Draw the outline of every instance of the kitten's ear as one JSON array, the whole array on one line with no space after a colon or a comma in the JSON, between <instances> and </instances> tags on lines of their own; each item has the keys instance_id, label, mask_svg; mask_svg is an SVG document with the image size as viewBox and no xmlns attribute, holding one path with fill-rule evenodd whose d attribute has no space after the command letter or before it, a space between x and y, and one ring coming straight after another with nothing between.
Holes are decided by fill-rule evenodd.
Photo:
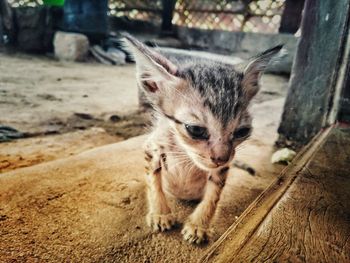
<instances>
[{"instance_id":1,"label":"kitten's ear","mask_svg":"<svg viewBox=\"0 0 350 263\"><path fill-rule=\"evenodd\" d=\"M265 70L269 63L272 58L282 49L283 45L279 45L268 50L267 50L253 58L250 62L245 68L243 73L243 77L242 84L243 90L248 100L252 99L255 96L259 89L259 80L262 74Z\"/></svg>"},{"instance_id":2,"label":"kitten's ear","mask_svg":"<svg viewBox=\"0 0 350 263\"><path fill-rule=\"evenodd\" d=\"M137 74L138 81L139 83L146 93L156 93L165 88L165 86L169 86L171 82L176 80L177 66L160 54L153 50L149 48L139 41L133 37L125 33L125 42L127 46L131 51L133 55L136 62Z\"/></svg>"}]
</instances>

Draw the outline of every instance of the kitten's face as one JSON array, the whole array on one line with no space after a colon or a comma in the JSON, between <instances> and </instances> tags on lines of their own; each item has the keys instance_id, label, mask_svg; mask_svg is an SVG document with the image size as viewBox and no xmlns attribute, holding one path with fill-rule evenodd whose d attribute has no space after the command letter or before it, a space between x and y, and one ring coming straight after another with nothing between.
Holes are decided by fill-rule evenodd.
<instances>
[{"instance_id":1,"label":"kitten's face","mask_svg":"<svg viewBox=\"0 0 350 263\"><path fill-rule=\"evenodd\" d=\"M200 93L197 87L193 87L194 83L186 81L181 83L181 87L176 87L176 102L172 103L168 102L166 109L169 115L173 116L176 121L170 121L177 141L185 150L188 155L199 168L206 170L215 169L231 162L234 156L236 147L250 136L251 128L251 119L245 107L232 103L228 103L225 99L228 94L224 93L225 87L215 87L223 89L223 93L222 99L212 100L212 103L217 103L211 106L206 102L207 98ZM212 107L217 109L222 106L226 113L231 112L232 114L228 116L220 116L220 109L213 112ZM235 113L233 107L237 108Z\"/></svg>"},{"instance_id":2,"label":"kitten's face","mask_svg":"<svg viewBox=\"0 0 350 263\"><path fill-rule=\"evenodd\" d=\"M263 53L258 56L248 64L243 72L238 72L229 65L210 61L198 63L189 63L184 66L176 65L160 54L150 49L132 37L127 36L127 42L133 51L136 60L138 83L159 115L169 120L178 143L185 149L189 157L201 168L207 170L214 169L228 164L234 156L237 145L248 138L251 132L251 119L247 111L248 104L258 91L259 87L258 81L263 71L272 57L283 47L278 46Z\"/></svg>"}]
</instances>

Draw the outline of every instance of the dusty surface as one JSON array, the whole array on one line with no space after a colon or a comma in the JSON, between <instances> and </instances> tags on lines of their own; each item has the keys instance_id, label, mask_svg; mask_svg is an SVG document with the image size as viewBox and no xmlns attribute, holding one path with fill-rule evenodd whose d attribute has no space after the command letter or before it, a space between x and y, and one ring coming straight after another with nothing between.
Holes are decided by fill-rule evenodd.
<instances>
[{"instance_id":1,"label":"dusty surface","mask_svg":"<svg viewBox=\"0 0 350 263\"><path fill-rule=\"evenodd\" d=\"M89 128L94 126L102 127L110 134L127 138L141 134L137 127L143 128L141 124L144 120L137 112L138 104L134 65L128 65L120 67L114 67L93 63L78 63L60 62L44 57L36 57L20 54L8 54L0 53L0 125L7 125L15 128L29 136L35 136L44 134L62 133ZM267 75L262 78L267 85L257 97L256 101L260 102L284 96L286 92L286 78L272 75Z\"/></svg>"},{"instance_id":2,"label":"dusty surface","mask_svg":"<svg viewBox=\"0 0 350 263\"><path fill-rule=\"evenodd\" d=\"M145 188L143 174L144 164L141 147L144 140L144 136L117 143L104 146L68 157L74 143L84 145L86 141L104 138L106 134L102 132L85 139L79 134L75 137L68 134L48 137L41 143L35 138L19 140L1 148L2 153L14 156L23 147L22 158L27 159L40 151L49 156L51 151L45 149L49 143L56 144L55 160L50 162L46 159L40 164L0 174L0 261L9 262L155 262L195 262L211 244L200 247L189 245L181 239L180 227L170 232L159 234L153 233L145 226L144 217L146 213ZM109 120L110 114L122 114L122 106L120 112L110 98L103 98L103 93L94 98L95 94L92 89L89 95L92 110L88 111L83 108L85 87L93 82L88 74L82 71L88 71L100 81L103 77L94 71L114 72L118 77L115 81L129 84L133 82L133 67L119 68L92 65L70 64L60 67L58 62L49 61L45 59L33 59L33 64L42 65L43 71L36 71L29 67L29 58L10 58L6 56L4 60L17 61L11 68L0 66L7 73L0 76L1 90L8 90L0 93L1 101L5 99L12 108L4 114L7 106L0 104L0 123L37 132L37 125L53 118L62 118L64 124L77 112L87 113L97 118L104 116ZM267 75L263 81L267 84L257 98L252 111L255 117L254 122L255 131L252 137L237 153L237 158L253 166L259 174L253 177L238 169L232 170L225 188L214 225L216 232L212 241L219 237L257 196L263 190L272 182L282 167L270 164L269 160L284 100L283 96L286 91L286 78ZM50 75L61 74L84 75L84 79L67 81L66 85L75 90L72 94L80 94L74 99L76 108L69 104L69 96L63 98L59 107L44 100L40 100L43 105L33 108L12 96L1 94L16 93L26 98L27 91L25 83L15 77L20 75L20 70L15 74L17 63L28 64L22 70L24 76L37 83L48 77L51 66L56 68ZM172 202L181 221L192 211L194 204ZM128 89L130 93L119 99L126 108L129 104L127 99L136 100L136 90ZM56 81L55 85L48 81L45 85L52 85L49 94L55 96L61 81ZM37 94L36 84L32 84L29 94ZM76 145L76 154L83 150ZM115 139L114 135L108 135L111 140ZM35 142L37 148L29 146ZM134 109L131 106L125 114ZM91 127L94 122L88 118ZM7 76L13 74L12 79ZM109 143L108 136L105 142Z\"/></svg>"},{"instance_id":3,"label":"dusty surface","mask_svg":"<svg viewBox=\"0 0 350 263\"><path fill-rule=\"evenodd\" d=\"M92 128L87 130L72 132L57 136L54 135L42 137L25 139L0 144L0 173L24 167L32 166L36 164L74 155L87 150L103 145L117 142L122 140L123 138L109 135L103 128Z\"/></svg>"},{"instance_id":4,"label":"dusty surface","mask_svg":"<svg viewBox=\"0 0 350 263\"><path fill-rule=\"evenodd\" d=\"M146 212L145 188L143 178L143 158L140 146L145 138L140 137L126 141L106 146L71 157L3 174L0 177L0 256L6 263L12 260L40 262L44 261L57 262L67 261L82 262L167 262L195 262L208 246L199 247L187 244L182 238L179 229L163 234L151 233L144 223L144 216ZM215 223L216 238L239 216L247 205L265 188L280 169L266 164L269 157L269 147L261 143L259 147L248 144L240 153L242 160L255 159L255 164L260 176L252 177L243 172L233 170L229 178ZM182 220L193 208L188 204L177 204L177 215ZM248 156L249 151L255 153Z\"/></svg>"},{"instance_id":5,"label":"dusty surface","mask_svg":"<svg viewBox=\"0 0 350 263\"><path fill-rule=\"evenodd\" d=\"M0 254L3 261L9 262L13 260L39 262L45 261L54 262L70 261L77 262L195 262L210 245L200 247L189 245L182 239L179 228L167 233L153 233L145 226L144 217L146 213L145 187L143 179L143 156L140 147L145 137L138 137L119 143L105 146L71 157L17 170L0 175ZM266 188L282 168L268 163L271 153L272 125L267 122L259 122L255 124L257 133L237 154L239 159L249 163L258 171L259 175L254 177L234 168L230 175L220 203L220 208L215 220L214 226L216 233L212 241L219 237L236 219L260 192ZM282 98L260 105L255 110L262 114L268 110L275 113L282 104ZM192 211L194 204L175 203L177 215L182 220ZM269 119L272 123L277 120Z\"/></svg>"},{"instance_id":6,"label":"dusty surface","mask_svg":"<svg viewBox=\"0 0 350 263\"><path fill-rule=\"evenodd\" d=\"M112 67L95 63L75 63L61 62L43 57L36 57L19 54L6 55L0 52L0 124L6 124L26 133L44 133L57 132L63 127L68 127L70 131L81 128L80 119L76 118L76 114L87 114L93 118L108 121L112 115L125 115L137 110L137 90L134 75L134 66ZM71 125L64 125L70 118L75 119Z\"/></svg>"}]
</instances>

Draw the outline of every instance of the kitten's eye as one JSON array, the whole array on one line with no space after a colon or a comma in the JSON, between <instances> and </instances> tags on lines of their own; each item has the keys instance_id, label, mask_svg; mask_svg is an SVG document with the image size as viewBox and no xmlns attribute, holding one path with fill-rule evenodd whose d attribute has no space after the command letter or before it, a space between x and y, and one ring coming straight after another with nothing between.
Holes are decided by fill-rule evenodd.
<instances>
[{"instance_id":1,"label":"kitten's eye","mask_svg":"<svg viewBox=\"0 0 350 263\"><path fill-rule=\"evenodd\" d=\"M185 124L185 127L189 135L194 139L207 140L209 137L207 130L205 127L195 126Z\"/></svg>"},{"instance_id":2,"label":"kitten's eye","mask_svg":"<svg viewBox=\"0 0 350 263\"><path fill-rule=\"evenodd\" d=\"M251 128L249 127L244 127L237 129L233 134L233 139L239 139L247 137L250 133L251 132Z\"/></svg>"}]
</instances>

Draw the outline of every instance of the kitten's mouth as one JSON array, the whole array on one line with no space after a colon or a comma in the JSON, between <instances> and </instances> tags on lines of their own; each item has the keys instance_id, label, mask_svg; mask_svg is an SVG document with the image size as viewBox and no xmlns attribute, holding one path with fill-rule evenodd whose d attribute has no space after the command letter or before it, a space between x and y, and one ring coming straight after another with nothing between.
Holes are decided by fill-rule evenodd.
<instances>
[{"instance_id":1,"label":"kitten's mouth","mask_svg":"<svg viewBox=\"0 0 350 263\"><path fill-rule=\"evenodd\" d=\"M227 162L218 164L214 163L211 159L205 157L199 154L187 149L186 152L189 157L197 167L205 171L210 171L215 170L222 167L226 166L232 161L234 154L232 155L231 156Z\"/></svg>"},{"instance_id":2,"label":"kitten's mouth","mask_svg":"<svg viewBox=\"0 0 350 263\"><path fill-rule=\"evenodd\" d=\"M229 162L229 161L225 163L218 165L219 164L215 164L210 160L207 161L209 162L204 162L201 160L195 159L197 158L192 158L193 161L200 169L208 171L213 170L215 170L222 167L226 166Z\"/></svg>"}]
</instances>

